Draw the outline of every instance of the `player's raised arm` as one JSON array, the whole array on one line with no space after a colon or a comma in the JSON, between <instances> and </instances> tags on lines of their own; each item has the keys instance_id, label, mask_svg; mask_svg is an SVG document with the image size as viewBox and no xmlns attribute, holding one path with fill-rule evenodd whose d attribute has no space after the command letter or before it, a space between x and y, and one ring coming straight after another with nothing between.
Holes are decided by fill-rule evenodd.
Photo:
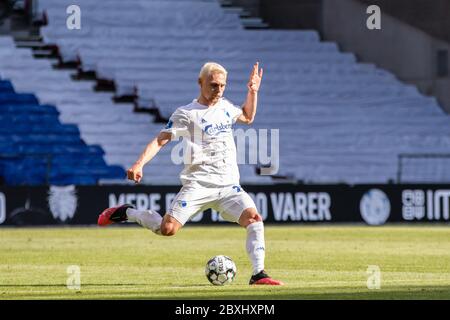
<instances>
[{"instance_id":1,"label":"player's raised arm","mask_svg":"<svg viewBox=\"0 0 450 320\"><path fill-rule=\"evenodd\" d=\"M257 97L261 82L263 74L263 68L259 69L259 62L256 62L254 66L250 75L249 81L247 85L248 91L246 100L242 107L243 113L239 116L237 120L242 123L251 124L253 121L256 114L257 104Z\"/></svg>"},{"instance_id":2,"label":"player's raised arm","mask_svg":"<svg viewBox=\"0 0 450 320\"><path fill-rule=\"evenodd\" d=\"M136 182L136 183L140 182L143 176L143 169L144 165L150 161L160 150L163 146L167 144L171 139L171 133L164 132L160 132L157 137L156 137L148 144L143 152L140 156L138 160L135 162L131 168L127 170L127 178Z\"/></svg>"}]
</instances>

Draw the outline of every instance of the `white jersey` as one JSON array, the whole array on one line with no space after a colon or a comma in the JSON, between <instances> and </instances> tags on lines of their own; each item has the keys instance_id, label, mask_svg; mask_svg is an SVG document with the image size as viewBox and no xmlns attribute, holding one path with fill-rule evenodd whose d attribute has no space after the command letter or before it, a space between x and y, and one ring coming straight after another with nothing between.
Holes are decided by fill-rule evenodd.
<instances>
[{"instance_id":1,"label":"white jersey","mask_svg":"<svg viewBox=\"0 0 450 320\"><path fill-rule=\"evenodd\" d=\"M171 140L177 140L183 136L184 144L185 167L180 176L180 180L183 185L193 181L212 187L216 186L239 185L239 170L237 165L236 152L236 148L233 136L232 126L242 113L242 109L235 106L226 99L222 98L213 106L209 107L198 103L196 99L191 103L185 106L180 107L172 114L167 125L161 132L171 133Z\"/></svg>"}]
</instances>

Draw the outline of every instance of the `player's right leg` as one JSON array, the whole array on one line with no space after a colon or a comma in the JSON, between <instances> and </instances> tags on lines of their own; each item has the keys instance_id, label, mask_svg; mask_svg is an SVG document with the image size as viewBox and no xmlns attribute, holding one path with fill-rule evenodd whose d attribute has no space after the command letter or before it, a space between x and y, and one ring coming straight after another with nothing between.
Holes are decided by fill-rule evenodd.
<instances>
[{"instance_id":1,"label":"player's right leg","mask_svg":"<svg viewBox=\"0 0 450 320\"><path fill-rule=\"evenodd\" d=\"M167 213L162 219L158 212L151 210L137 210L131 205L126 204L121 206L109 208L103 211L98 218L98 225L105 226L114 223L122 222L126 221L131 222L135 222L159 235L168 236L172 236L182 227L181 223Z\"/></svg>"},{"instance_id":2,"label":"player's right leg","mask_svg":"<svg viewBox=\"0 0 450 320\"><path fill-rule=\"evenodd\" d=\"M160 235L164 235L161 230L161 227L163 219L158 212L151 210L136 210L132 205L127 204L116 207L108 208L101 213L98 218L98 226L105 226L109 225L113 223L117 223L126 221L131 222L135 222L146 228L151 230L155 233Z\"/></svg>"},{"instance_id":3,"label":"player's right leg","mask_svg":"<svg viewBox=\"0 0 450 320\"><path fill-rule=\"evenodd\" d=\"M126 213L128 208L133 208L133 206L127 204L116 207L111 207L104 210L98 217L98 225L101 226L106 226L115 223L122 222L127 220L127 215Z\"/></svg>"},{"instance_id":4,"label":"player's right leg","mask_svg":"<svg viewBox=\"0 0 450 320\"><path fill-rule=\"evenodd\" d=\"M190 218L202 210L214 196L214 190L212 191L206 188L202 188L195 184L192 184L183 186L179 193L174 198L165 215L161 224L161 234L169 236L174 235Z\"/></svg>"},{"instance_id":5,"label":"player's right leg","mask_svg":"<svg viewBox=\"0 0 450 320\"><path fill-rule=\"evenodd\" d=\"M164 236L171 236L175 234L182 226L182 224L168 214L166 213L163 218L159 214L159 213L153 210L137 210L133 208L127 208L127 222L135 222L143 227L151 230L156 234Z\"/></svg>"},{"instance_id":6,"label":"player's right leg","mask_svg":"<svg viewBox=\"0 0 450 320\"><path fill-rule=\"evenodd\" d=\"M176 196L172 202L164 218L157 212L153 210L137 210L132 206L128 204L117 207L109 208L103 211L98 218L98 225L105 226L113 223L126 221L131 222L135 222L159 235L168 236L174 235L189 219L192 216L199 212L203 206L207 204L211 195L208 189L202 189L192 186L184 186Z\"/></svg>"},{"instance_id":7,"label":"player's right leg","mask_svg":"<svg viewBox=\"0 0 450 320\"><path fill-rule=\"evenodd\" d=\"M160 230L162 235L167 236L171 236L175 234L183 225L177 220L167 213L166 213L162 221Z\"/></svg>"}]
</instances>

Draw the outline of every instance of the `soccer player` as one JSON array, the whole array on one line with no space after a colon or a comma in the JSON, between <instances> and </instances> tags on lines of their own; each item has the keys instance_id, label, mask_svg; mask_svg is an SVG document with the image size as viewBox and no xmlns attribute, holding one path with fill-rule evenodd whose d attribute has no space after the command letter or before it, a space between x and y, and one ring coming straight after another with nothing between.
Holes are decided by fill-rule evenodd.
<instances>
[{"instance_id":1,"label":"soccer player","mask_svg":"<svg viewBox=\"0 0 450 320\"><path fill-rule=\"evenodd\" d=\"M180 176L182 186L163 218L157 212L150 210L139 211L127 204L118 207L108 208L101 213L97 222L101 226L124 221L135 222L159 235L172 236L194 215L209 208L217 210L225 220L237 223L247 229L246 249L253 266L253 272L249 283L256 285L283 285L281 281L274 280L264 271L265 249L264 229L263 222L252 199L239 184L239 173L236 156L236 149L231 126L236 122L251 124L256 114L258 93L263 73L258 62L254 65L247 85L248 89L246 100L242 107L237 107L223 97L227 78L227 72L224 67L216 63L208 62L201 69L198 80L200 91L199 97L189 104L178 108L171 116L167 125L147 146L138 159L127 172L127 178L139 183L143 176L143 168L169 141L184 138L191 156Z\"/></svg>"}]
</instances>

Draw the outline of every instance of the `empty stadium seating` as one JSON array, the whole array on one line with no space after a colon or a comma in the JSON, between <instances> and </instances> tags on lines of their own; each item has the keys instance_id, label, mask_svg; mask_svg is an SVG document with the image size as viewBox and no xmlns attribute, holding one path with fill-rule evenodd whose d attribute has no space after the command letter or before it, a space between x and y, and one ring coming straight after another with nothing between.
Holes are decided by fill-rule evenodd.
<instances>
[{"instance_id":1,"label":"empty stadium seating","mask_svg":"<svg viewBox=\"0 0 450 320\"><path fill-rule=\"evenodd\" d=\"M415 87L402 83L394 75L371 64L357 62L353 53L341 53L335 43L321 41L318 33L312 30L243 30L236 14L224 12L215 0L172 0L126 1L112 0L97 2L86 0L77 1L82 13L81 30L66 29L66 7L73 3L65 0L40 0L40 7L46 14L49 24L40 30L45 43L56 45L62 62L77 62L82 72L95 72L97 78L115 82L115 96L137 95L137 104L141 107L154 106L166 119L179 106L187 104L198 95L197 76L202 63L212 60L223 64L229 71L226 97L237 104L242 104L246 93L246 84L253 62L259 61L265 72L260 93L258 111L253 127L257 129L280 129L280 173L309 183L385 183L397 179L398 155L405 153L446 153L450 145L449 116L442 111L434 98L422 96ZM36 92L41 102L57 105L61 120L77 123L82 138L88 143L102 145L107 164L131 165L152 137L158 133L163 125L153 122L149 115L134 114L130 104L113 104L109 93L96 93L92 91L93 82L76 82L69 80L69 71L51 71L50 62L33 60L26 50L14 49L14 60L3 67L12 72L22 90ZM171 162L171 149L166 147L144 170L144 182L151 184L177 184L180 168ZM256 175L255 165L241 165L241 183L271 183L270 177ZM409 169L406 182L430 181L421 174L414 176L414 170ZM441 170L442 179L450 180L449 171ZM33 73L25 76L19 72L24 66ZM434 166L434 162L425 159L420 165Z\"/></svg>"},{"instance_id":2,"label":"empty stadium seating","mask_svg":"<svg viewBox=\"0 0 450 320\"><path fill-rule=\"evenodd\" d=\"M61 123L59 119L60 113L54 105L40 104L35 94L25 93L16 93L15 84L8 80L18 74L20 79L29 78L30 87L40 87L34 84L36 75L24 68L19 66L24 59L13 54L16 50L9 38L0 37L0 167L0 174L4 182L9 185L36 185L45 184L62 185L69 184L90 185L95 184L101 179L112 179L123 178L125 174L124 169L119 166L108 166L103 159L104 151L99 145L87 145L80 137L80 132L76 124ZM46 71L50 74L51 68ZM20 61L16 66L15 61Z\"/></svg>"}]
</instances>

